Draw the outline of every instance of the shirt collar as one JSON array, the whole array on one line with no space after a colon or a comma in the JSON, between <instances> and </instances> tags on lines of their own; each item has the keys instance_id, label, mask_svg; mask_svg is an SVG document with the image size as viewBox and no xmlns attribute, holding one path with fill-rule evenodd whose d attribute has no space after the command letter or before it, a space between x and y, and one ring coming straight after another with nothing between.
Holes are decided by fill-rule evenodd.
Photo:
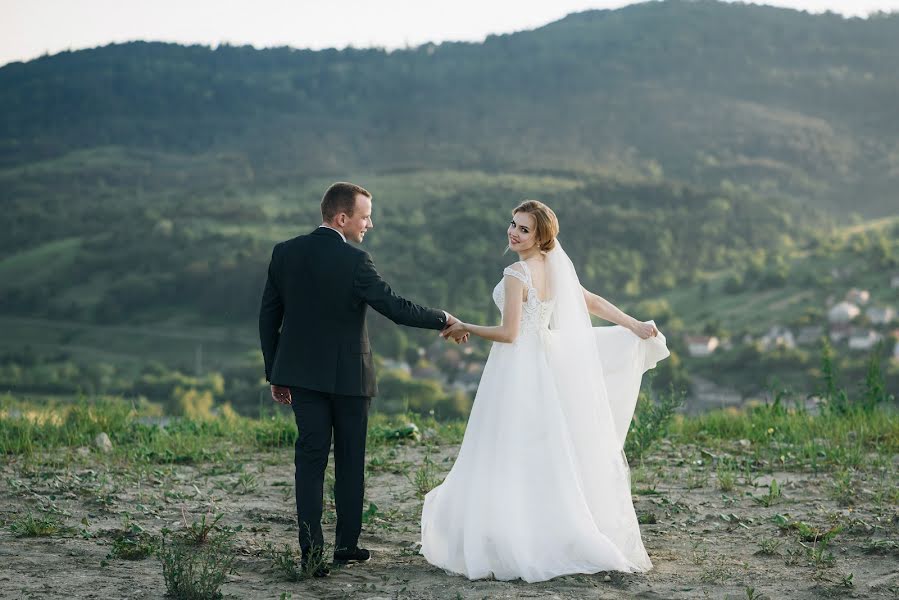
<instances>
[{"instance_id":1,"label":"shirt collar","mask_svg":"<svg viewBox=\"0 0 899 600\"><path fill-rule=\"evenodd\" d=\"M345 235L340 231L328 225L323 223L318 227L323 227L335 231L340 235L344 242L346 242L347 241Z\"/></svg>"}]
</instances>

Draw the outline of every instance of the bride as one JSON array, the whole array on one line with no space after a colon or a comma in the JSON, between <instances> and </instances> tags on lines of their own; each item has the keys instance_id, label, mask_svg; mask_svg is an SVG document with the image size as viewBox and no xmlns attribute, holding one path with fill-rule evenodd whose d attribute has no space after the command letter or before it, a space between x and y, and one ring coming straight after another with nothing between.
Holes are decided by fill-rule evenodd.
<instances>
[{"instance_id":1,"label":"bride","mask_svg":"<svg viewBox=\"0 0 899 600\"><path fill-rule=\"evenodd\" d=\"M421 552L431 564L472 579L491 577L501 580L543 581L566 574L606 571L645 572L653 567L643 545L631 497L629 470L622 446L634 411L643 373L669 354L665 340L652 321L638 322L604 299L582 288L573 266L556 238L560 226L552 209L537 201L526 201L515 209L508 230L509 246L521 259L506 269L492 296L502 313L502 325L490 327L459 322L441 334L458 342L473 334L495 342L487 359L458 457L445 481L425 496L421 523ZM619 325L592 328L589 312Z\"/></svg>"}]
</instances>

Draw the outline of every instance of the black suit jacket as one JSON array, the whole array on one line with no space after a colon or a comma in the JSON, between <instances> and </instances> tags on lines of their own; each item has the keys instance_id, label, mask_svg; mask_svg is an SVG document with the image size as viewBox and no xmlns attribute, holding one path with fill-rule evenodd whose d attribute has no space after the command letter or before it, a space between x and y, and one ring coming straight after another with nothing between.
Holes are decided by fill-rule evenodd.
<instances>
[{"instance_id":1,"label":"black suit jacket","mask_svg":"<svg viewBox=\"0 0 899 600\"><path fill-rule=\"evenodd\" d=\"M368 305L398 324L438 330L445 328L446 317L443 311L420 306L396 295L378 273L368 253L343 241L338 232L321 227L312 232L277 244L273 250L260 308L259 328L267 381L277 385L299 387L335 394L359 396L376 396L377 389L366 323L366 313Z\"/></svg>"}]
</instances>

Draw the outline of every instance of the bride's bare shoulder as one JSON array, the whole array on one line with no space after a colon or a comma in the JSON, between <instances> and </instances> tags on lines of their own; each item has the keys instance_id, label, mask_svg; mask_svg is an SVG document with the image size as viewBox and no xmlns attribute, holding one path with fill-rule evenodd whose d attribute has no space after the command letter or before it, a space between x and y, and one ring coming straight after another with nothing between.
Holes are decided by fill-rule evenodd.
<instances>
[{"instance_id":1,"label":"bride's bare shoulder","mask_svg":"<svg viewBox=\"0 0 899 600\"><path fill-rule=\"evenodd\" d=\"M528 267L532 268L544 268L546 260L543 256L530 257L526 261L522 261L527 263Z\"/></svg>"}]
</instances>

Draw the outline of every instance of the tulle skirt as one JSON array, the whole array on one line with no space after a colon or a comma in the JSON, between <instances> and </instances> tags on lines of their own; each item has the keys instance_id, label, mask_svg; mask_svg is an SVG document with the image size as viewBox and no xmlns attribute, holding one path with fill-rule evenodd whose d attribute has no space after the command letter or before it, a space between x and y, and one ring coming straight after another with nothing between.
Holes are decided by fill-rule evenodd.
<instances>
[{"instance_id":1,"label":"tulle skirt","mask_svg":"<svg viewBox=\"0 0 899 600\"><path fill-rule=\"evenodd\" d=\"M514 344L494 343L485 366L459 454L445 481L425 496L421 526L421 552L431 564L472 579L491 577L501 580L543 581L566 574L606 571L643 572L653 567L644 548L631 496L629 470L623 451L624 436L633 413L643 372L668 354L663 335L643 340L621 326L593 328L602 364L579 381L559 380L560 367L552 364L552 332L521 335ZM587 380L602 387L602 397L589 399L577 396Z\"/></svg>"}]
</instances>

